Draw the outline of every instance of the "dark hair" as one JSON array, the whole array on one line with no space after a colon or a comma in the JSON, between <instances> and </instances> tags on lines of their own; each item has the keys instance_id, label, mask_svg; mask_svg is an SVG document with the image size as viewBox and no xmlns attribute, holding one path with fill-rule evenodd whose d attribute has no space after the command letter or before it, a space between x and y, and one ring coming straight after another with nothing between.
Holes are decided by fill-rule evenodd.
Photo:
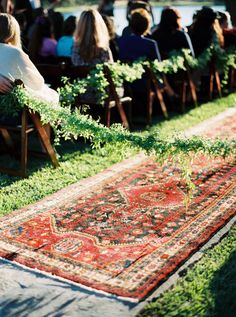
<instances>
[{"instance_id":1,"label":"dark hair","mask_svg":"<svg viewBox=\"0 0 236 317\"><path fill-rule=\"evenodd\" d=\"M63 27L64 19L63 15L59 12L57 12L51 9L52 10L48 10L48 16L51 21L52 25L52 28L55 39L58 40L61 36L62 35L62 31Z\"/></svg>"},{"instance_id":2,"label":"dark hair","mask_svg":"<svg viewBox=\"0 0 236 317\"><path fill-rule=\"evenodd\" d=\"M217 14L220 25L221 25L226 22L228 21L228 17L227 14L223 13L225 12L218 11Z\"/></svg>"},{"instance_id":3,"label":"dark hair","mask_svg":"<svg viewBox=\"0 0 236 317\"><path fill-rule=\"evenodd\" d=\"M35 22L35 26L32 34L31 41L30 39L28 50L29 48L29 54L32 61L36 61L38 52L39 52L44 37L48 37L51 38L52 36L52 26L51 22L49 18L44 16L41 16L37 18Z\"/></svg>"},{"instance_id":4,"label":"dark hair","mask_svg":"<svg viewBox=\"0 0 236 317\"><path fill-rule=\"evenodd\" d=\"M167 7L162 10L160 23L159 25L159 29L166 30L175 30L180 29L180 22L179 24L180 15L176 8L171 7Z\"/></svg>"},{"instance_id":5,"label":"dark hair","mask_svg":"<svg viewBox=\"0 0 236 317\"><path fill-rule=\"evenodd\" d=\"M150 28L151 22L151 18L149 13L144 9L137 9L131 12L130 26L133 32L138 35L144 35L148 33Z\"/></svg>"},{"instance_id":6,"label":"dark hair","mask_svg":"<svg viewBox=\"0 0 236 317\"><path fill-rule=\"evenodd\" d=\"M128 2L127 7L127 17L128 21L130 21L132 12L135 10L140 9L145 9L150 15L151 13L151 6L149 2L150 1L140 0L132 0Z\"/></svg>"},{"instance_id":7,"label":"dark hair","mask_svg":"<svg viewBox=\"0 0 236 317\"><path fill-rule=\"evenodd\" d=\"M64 21L63 26L63 35L73 35L74 32L76 28L76 17L72 15L70 16Z\"/></svg>"},{"instance_id":8,"label":"dark hair","mask_svg":"<svg viewBox=\"0 0 236 317\"><path fill-rule=\"evenodd\" d=\"M211 8L206 6L203 6L201 10L197 11L196 18L196 20L200 22L201 23L205 24L212 25L217 17L217 13Z\"/></svg>"}]
</instances>

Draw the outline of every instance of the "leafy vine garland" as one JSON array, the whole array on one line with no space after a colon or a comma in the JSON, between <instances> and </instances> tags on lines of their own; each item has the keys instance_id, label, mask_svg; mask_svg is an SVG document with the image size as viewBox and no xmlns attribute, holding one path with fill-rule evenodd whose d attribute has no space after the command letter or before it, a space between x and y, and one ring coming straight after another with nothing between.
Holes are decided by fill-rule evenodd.
<instances>
[{"instance_id":1,"label":"leafy vine garland","mask_svg":"<svg viewBox=\"0 0 236 317\"><path fill-rule=\"evenodd\" d=\"M147 133L144 135L131 133L118 124L114 125L110 128L106 127L94 120L88 115L83 114L77 109L72 111L71 106L75 101L76 95L85 93L88 87L93 86L97 87L97 98L101 101L107 97L106 90L108 84L104 76L102 65L98 65L84 80L75 80L72 84L65 77L64 82L64 87L60 89L60 105L49 104L30 96L24 88L19 86L15 87L9 94L0 96L0 112L10 115L15 114L26 105L30 111L39 113L43 123L50 123L54 130L57 142L61 138L68 139L82 137L89 140L95 148L107 143L128 145L138 149L144 150L148 155L154 155L161 164L170 158L173 158L181 164L183 176L190 190L193 186L190 178L191 174L188 162L190 156L194 153L203 153L207 155L224 157L233 156L236 158L236 140L211 140L198 136L187 138L176 136L171 137L167 139L160 137L157 132L153 133ZM193 69L197 68L204 69L209 62L213 55L218 57L217 64L228 71L230 66L236 69L235 58L235 53L226 54L219 49L214 47L210 47L197 59L193 58L188 50L184 50L179 54L173 54L169 60L149 62L143 60L135 62L131 65L118 62L110 65L109 66L115 85L118 87L122 85L124 81L131 82L142 77L144 70L144 66L148 63L158 77L163 73L174 73L181 69L185 71L187 67ZM9 109L9 104L14 106Z\"/></svg>"},{"instance_id":2,"label":"leafy vine garland","mask_svg":"<svg viewBox=\"0 0 236 317\"><path fill-rule=\"evenodd\" d=\"M235 48L228 49L227 51L222 50L219 46L213 45L207 49L197 58L193 57L191 51L188 49L184 49L180 51L174 51L169 59L161 61L156 60L154 61L148 61L141 59L136 61L131 64L123 63L119 61L111 64L107 64L110 70L115 86L118 87L122 86L126 82L131 83L136 80L141 78L145 70L146 65L150 66L157 78L161 80L163 74L171 74L176 73L180 70L204 70L208 68L211 59L214 59L218 70L219 70L222 75L222 85L226 85L228 81L229 71L230 67L236 70L236 59ZM74 102L77 95L85 93L89 87L96 87L96 98L98 102L102 104L107 97L107 91L108 83L103 72L103 65L99 64L91 71L87 78L81 80L74 80L71 84L68 79L64 79L64 87L60 88L59 91L62 105L69 106Z\"/></svg>"},{"instance_id":3,"label":"leafy vine garland","mask_svg":"<svg viewBox=\"0 0 236 317\"><path fill-rule=\"evenodd\" d=\"M109 128L94 120L91 116L81 113L78 109L73 111L68 107L43 102L30 96L24 88L20 86L16 86L5 98L9 98L9 100L17 100L17 107L22 109L26 106L30 111L39 113L43 124L49 123L55 132L55 143L59 142L60 138L67 139L75 139L82 137L89 140L94 148L98 148L105 144L115 145L113 146L121 145L122 151L131 146L139 150L144 150L148 155L155 156L156 160L162 165L171 159L180 165L182 177L185 180L188 192L185 201L187 207L193 193L194 185L191 179L192 172L190 163L192 155L199 153L208 155L215 157L234 157L236 160L236 140L231 141L218 139L214 140L208 139L198 136L194 136L190 138L185 138L178 136L174 136L167 138L160 137L159 132L148 133L144 134L132 133L125 129L119 124L113 125Z\"/></svg>"}]
</instances>

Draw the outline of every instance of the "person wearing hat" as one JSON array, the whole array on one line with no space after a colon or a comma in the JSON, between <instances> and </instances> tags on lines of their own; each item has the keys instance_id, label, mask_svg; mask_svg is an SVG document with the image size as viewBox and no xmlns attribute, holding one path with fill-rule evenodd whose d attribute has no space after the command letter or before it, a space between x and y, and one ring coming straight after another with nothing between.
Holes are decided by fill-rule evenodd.
<instances>
[{"instance_id":1,"label":"person wearing hat","mask_svg":"<svg viewBox=\"0 0 236 317\"><path fill-rule=\"evenodd\" d=\"M194 22L189 29L189 35L191 39L196 58L197 57L213 44L219 45L222 48L224 44L224 40L221 28L220 29L219 23L217 17L217 13L211 7L204 6L201 10L197 11Z\"/></svg>"}]
</instances>

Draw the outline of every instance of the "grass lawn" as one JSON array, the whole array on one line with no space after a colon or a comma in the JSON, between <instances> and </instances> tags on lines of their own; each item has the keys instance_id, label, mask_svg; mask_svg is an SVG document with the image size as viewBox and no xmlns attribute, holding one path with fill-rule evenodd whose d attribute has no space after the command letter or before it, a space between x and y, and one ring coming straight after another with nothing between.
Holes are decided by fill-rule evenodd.
<instances>
[{"instance_id":1,"label":"grass lawn","mask_svg":"<svg viewBox=\"0 0 236 317\"><path fill-rule=\"evenodd\" d=\"M211 250L206 252L206 254L178 283L173 289L164 293L157 301L150 304L140 316L212 316L231 317L236 316L236 228L234 228L229 233L226 238ZM53 169L50 163L41 159L36 159L30 158L29 177L25 179L0 175L0 215L4 215L9 213L13 210L37 201L50 194L62 188L79 180L93 175L115 163L135 154L136 151L127 146L123 151L118 146L116 147L109 145L97 150L91 149L89 145L77 141L63 143L58 147L58 151L61 156L60 161L61 165L58 169ZM168 121L153 122L156 123L150 129L157 129L163 134L167 134L187 129L231 107L234 107L236 103L236 92L226 97L204 104L199 107L194 109L183 115L172 116ZM225 304L226 314L221 313Z\"/></svg>"},{"instance_id":2,"label":"grass lawn","mask_svg":"<svg viewBox=\"0 0 236 317\"><path fill-rule=\"evenodd\" d=\"M196 263L193 267L185 272L185 276L181 277L173 288L163 293L158 299L147 305L145 309L137 317L226 317L232 317L236 316L236 226L234 226L223 240L213 248L206 251L201 260Z\"/></svg>"}]
</instances>

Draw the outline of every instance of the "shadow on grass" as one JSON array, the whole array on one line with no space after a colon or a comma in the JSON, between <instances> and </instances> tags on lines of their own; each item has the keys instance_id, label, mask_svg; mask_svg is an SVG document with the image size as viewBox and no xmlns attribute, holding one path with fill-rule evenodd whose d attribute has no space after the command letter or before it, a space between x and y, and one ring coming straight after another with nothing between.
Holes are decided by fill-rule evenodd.
<instances>
[{"instance_id":1,"label":"shadow on grass","mask_svg":"<svg viewBox=\"0 0 236 317\"><path fill-rule=\"evenodd\" d=\"M59 155L59 162L63 162L73 158L80 154L87 153L91 153L92 151L91 147L90 147L89 143L82 142L82 140L71 142L73 141L63 141L60 145L56 147L56 150ZM45 157L36 157L29 154L27 170L28 172L28 176L30 176L34 173L46 167L52 166L49 158ZM14 158L9 155L0 155L0 165L10 168L18 169L20 162ZM15 176L10 176L6 174L0 174L0 188L3 188L9 186L17 181L19 181L23 178ZM38 149L34 147L33 143L32 149L37 151Z\"/></svg>"},{"instance_id":2,"label":"shadow on grass","mask_svg":"<svg viewBox=\"0 0 236 317\"><path fill-rule=\"evenodd\" d=\"M206 316L209 317L231 317L236 316L236 249L230 256L228 260L215 275L210 285L210 287L214 300L214 307L209 310Z\"/></svg>"}]
</instances>

